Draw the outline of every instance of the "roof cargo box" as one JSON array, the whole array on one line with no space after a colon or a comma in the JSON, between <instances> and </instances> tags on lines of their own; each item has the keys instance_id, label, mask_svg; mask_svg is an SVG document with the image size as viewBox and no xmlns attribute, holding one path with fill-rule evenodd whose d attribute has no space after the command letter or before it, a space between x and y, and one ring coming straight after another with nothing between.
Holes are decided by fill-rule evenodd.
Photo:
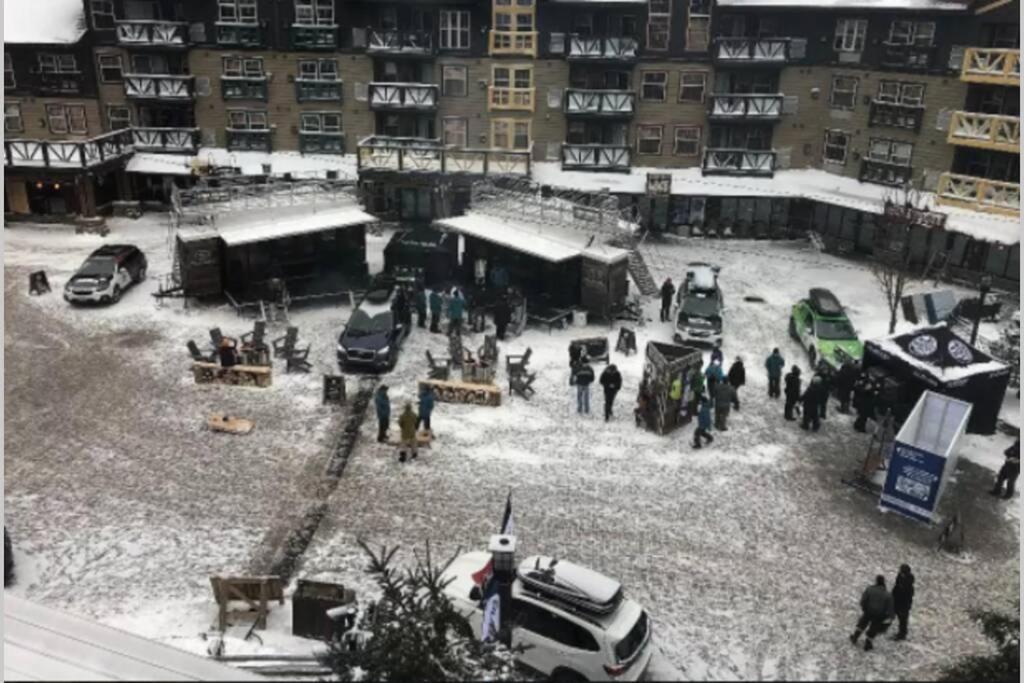
<instances>
[{"instance_id":1,"label":"roof cargo box","mask_svg":"<svg viewBox=\"0 0 1024 683\"><path fill-rule=\"evenodd\" d=\"M814 288L809 290L809 301L811 305L820 315L827 316L837 316L843 314L843 309L837 298L829 290L822 288Z\"/></svg>"},{"instance_id":2,"label":"roof cargo box","mask_svg":"<svg viewBox=\"0 0 1024 683\"><path fill-rule=\"evenodd\" d=\"M595 615L607 615L615 611L622 599L623 593L621 583L595 571L571 562L557 560L550 557L534 556L526 559L520 564L517 574L524 589L542 598L562 603Z\"/></svg>"}]
</instances>

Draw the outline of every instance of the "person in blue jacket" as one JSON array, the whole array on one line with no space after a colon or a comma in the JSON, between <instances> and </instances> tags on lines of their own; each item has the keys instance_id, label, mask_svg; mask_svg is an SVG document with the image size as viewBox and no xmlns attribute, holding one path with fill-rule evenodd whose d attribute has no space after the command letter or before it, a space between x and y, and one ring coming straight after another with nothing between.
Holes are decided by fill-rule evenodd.
<instances>
[{"instance_id":1,"label":"person in blue jacket","mask_svg":"<svg viewBox=\"0 0 1024 683\"><path fill-rule=\"evenodd\" d=\"M424 385L419 396L417 430L422 422L422 424L426 431L431 432L431 416L434 406L434 394L431 385Z\"/></svg>"},{"instance_id":2,"label":"person in blue jacket","mask_svg":"<svg viewBox=\"0 0 1024 683\"><path fill-rule=\"evenodd\" d=\"M765 365L768 376L768 396L771 398L779 398L781 394L781 380L783 371L785 364L785 360L778 348L774 348L772 352L765 360Z\"/></svg>"},{"instance_id":3,"label":"person in blue jacket","mask_svg":"<svg viewBox=\"0 0 1024 683\"><path fill-rule=\"evenodd\" d=\"M465 306L465 301L458 289L453 287L451 293L448 303L449 335L454 331L461 331L462 320Z\"/></svg>"},{"instance_id":4,"label":"person in blue jacket","mask_svg":"<svg viewBox=\"0 0 1024 683\"><path fill-rule=\"evenodd\" d=\"M710 403L706 397L701 396L699 406L697 413L697 426L694 435L693 449L701 449L703 439L708 444L712 443L714 439L710 432L712 423L711 408Z\"/></svg>"},{"instance_id":5,"label":"person in blue jacket","mask_svg":"<svg viewBox=\"0 0 1024 683\"><path fill-rule=\"evenodd\" d=\"M378 435L377 439L378 443L382 443L386 442L390 419L390 412L391 408L388 393L388 387L382 384L377 390L374 397L374 402L378 423Z\"/></svg>"},{"instance_id":6,"label":"person in blue jacket","mask_svg":"<svg viewBox=\"0 0 1024 683\"><path fill-rule=\"evenodd\" d=\"M713 402L715 394L715 388L717 383L725 380L725 374L719 362L712 360L705 371L706 385L707 392Z\"/></svg>"}]
</instances>

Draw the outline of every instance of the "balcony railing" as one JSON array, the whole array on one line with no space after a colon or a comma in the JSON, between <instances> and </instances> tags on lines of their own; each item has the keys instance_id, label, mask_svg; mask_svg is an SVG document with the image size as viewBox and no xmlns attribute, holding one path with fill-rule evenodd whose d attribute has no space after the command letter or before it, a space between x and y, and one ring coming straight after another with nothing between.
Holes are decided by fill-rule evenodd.
<instances>
[{"instance_id":1,"label":"balcony railing","mask_svg":"<svg viewBox=\"0 0 1024 683\"><path fill-rule=\"evenodd\" d=\"M369 83L369 104L372 109L413 110L430 111L437 108L438 96L438 86L430 84L412 83Z\"/></svg>"},{"instance_id":2,"label":"balcony railing","mask_svg":"<svg viewBox=\"0 0 1024 683\"><path fill-rule=\"evenodd\" d=\"M494 55L519 55L536 56L538 35L537 31L509 31L492 29L489 33L489 54Z\"/></svg>"},{"instance_id":3,"label":"balcony railing","mask_svg":"<svg viewBox=\"0 0 1024 683\"><path fill-rule=\"evenodd\" d=\"M223 22L216 22L217 44L223 46L248 47L259 47L264 45L263 28L262 24Z\"/></svg>"},{"instance_id":4,"label":"balcony railing","mask_svg":"<svg viewBox=\"0 0 1024 683\"><path fill-rule=\"evenodd\" d=\"M434 41L430 32L422 31L386 30L367 29L367 52L381 54L430 55L434 53Z\"/></svg>"},{"instance_id":5,"label":"balcony railing","mask_svg":"<svg viewBox=\"0 0 1024 683\"><path fill-rule=\"evenodd\" d=\"M574 34L569 36L569 43L568 58L574 60L614 60L633 61L638 57L638 43L636 39L631 37L582 37Z\"/></svg>"},{"instance_id":6,"label":"balcony railing","mask_svg":"<svg viewBox=\"0 0 1024 683\"><path fill-rule=\"evenodd\" d=\"M148 99L184 101L194 97L194 75L147 75L125 74L123 78L126 97L137 99Z\"/></svg>"},{"instance_id":7,"label":"balcony railing","mask_svg":"<svg viewBox=\"0 0 1024 683\"><path fill-rule=\"evenodd\" d=\"M189 153L194 154L200 146L200 133L198 128L131 128L133 144L135 151L182 153Z\"/></svg>"},{"instance_id":8,"label":"balcony railing","mask_svg":"<svg viewBox=\"0 0 1024 683\"><path fill-rule=\"evenodd\" d=\"M268 129L258 130L226 129L226 148L233 151L257 151L270 152L272 147L272 130Z\"/></svg>"},{"instance_id":9,"label":"balcony railing","mask_svg":"<svg viewBox=\"0 0 1024 683\"><path fill-rule=\"evenodd\" d=\"M881 65L884 67L906 69L926 69L931 66L936 47L932 46L900 45L883 43L883 47L881 59Z\"/></svg>"},{"instance_id":10,"label":"balcony railing","mask_svg":"<svg viewBox=\"0 0 1024 683\"><path fill-rule=\"evenodd\" d=\"M715 40L712 56L716 62L736 65L749 64L785 64L789 59L790 38L742 38L720 37Z\"/></svg>"},{"instance_id":11,"label":"balcony railing","mask_svg":"<svg viewBox=\"0 0 1024 683\"><path fill-rule=\"evenodd\" d=\"M118 42L122 45L133 47L147 46L164 47L185 47L188 43L188 24L184 22L176 22L156 20L128 20L116 22L116 33Z\"/></svg>"},{"instance_id":12,"label":"balcony railing","mask_svg":"<svg viewBox=\"0 0 1024 683\"><path fill-rule=\"evenodd\" d=\"M332 154L344 154L345 148L345 142L344 133L320 133L300 132L299 137L299 144L300 152L305 153Z\"/></svg>"},{"instance_id":13,"label":"balcony railing","mask_svg":"<svg viewBox=\"0 0 1024 683\"><path fill-rule=\"evenodd\" d=\"M950 124L947 141L951 144L1018 154L1020 141L1020 117L971 113L958 111L953 113Z\"/></svg>"},{"instance_id":14,"label":"balcony railing","mask_svg":"<svg viewBox=\"0 0 1024 683\"><path fill-rule=\"evenodd\" d=\"M965 208L983 212L1007 215L1018 215L1020 210L1020 183L1004 182L944 172L940 177L937 193L938 204Z\"/></svg>"},{"instance_id":15,"label":"balcony railing","mask_svg":"<svg viewBox=\"0 0 1024 683\"><path fill-rule=\"evenodd\" d=\"M337 25L319 25L293 24L290 28L290 41L293 49L318 50L334 50L337 46Z\"/></svg>"},{"instance_id":16,"label":"balcony railing","mask_svg":"<svg viewBox=\"0 0 1024 683\"><path fill-rule=\"evenodd\" d=\"M752 176L762 176L771 177L774 172L776 152L772 151L761 151L738 149L711 148L705 150L702 165L703 174L708 175L720 174L725 175Z\"/></svg>"},{"instance_id":17,"label":"balcony railing","mask_svg":"<svg viewBox=\"0 0 1024 683\"><path fill-rule=\"evenodd\" d=\"M73 141L47 141L10 139L4 140L4 163L6 167L70 168L89 168L124 156L133 152L131 129L122 129L87 140Z\"/></svg>"},{"instance_id":18,"label":"balcony railing","mask_svg":"<svg viewBox=\"0 0 1024 683\"><path fill-rule=\"evenodd\" d=\"M512 110L533 111L535 102L535 88L490 86L488 96L488 110Z\"/></svg>"},{"instance_id":19,"label":"balcony railing","mask_svg":"<svg viewBox=\"0 0 1024 683\"><path fill-rule=\"evenodd\" d=\"M296 79L295 83L296 87L296 97L298 102L317 101L342 101L342 81L333 81L311 80Z\"/></svg>"},{"instance_id":20,"label":"balcony railing","mask_svg":"<svg viewBox=\"0 0 1024 683\"><path fill-rule=\"evenodd\" d=\"M222 99L229 100L237 99L260 100L266 101L267 97L267 80L265 76L256 78L250 77L236 77L222 76L221 85Z\"/></svg>"},{"instance_id":21,"label":"balcony railing","mask_svg":"<svg viewBox=\"0 0 1024 683\"><path fill-rule=\"evenodd\" d=\"M562 144L561 153L562 170L628 171L630 168L630 160L631 151L629 146L621 145L586 144Z\"/></svg>"},{"instance_id":22,"label":"balcony railing","mask_svg":"<svg viewBox=\"0 0 1024 683\"><path fill-rule=\"evenodd\" d=\"M716 119L731 120L777 120L782 114L783 95L739 94L712 94L710 100L709 117Z\"/></svg>"},{"instance_id":23,"label":"balcony railing","mask_svg":"<svg viewBox=\"0 0 1024 683\"><path fill-rule=\"evenodd\" d=\"M472 149L445 147L437 140L418 138L401 138L378 136L371 136L359 142L357 153L357 164L360 171L390 171L416 173L452 173L461 174L529 176L531 150L516 151L491 149Z\"/></svg>"},{"instance_id":24,"label":"balcony railing","mask_svg":"<svg viewBox=\"0 0 1024 683\"><path fill-rule=\"evenodd\" d=\"M611 90L599 90L567 89L564 110L567 115L613 117L625 117L632 116L635 111L635 93L631 91Z\"/></svg>"},{"instance_id":25,"label":"balcony railing","mask_svg":"<svg viewBox=\"0 0 1024 683\"><path fill-rule=\"evenodd\" d=\"M907 105L890 103L873 100L870 107L869 116L869 126L876 127L886 127L906 129L916 131L920 130L925 109L919 105Z\"/></svg>"},{"instance_id":26,"label":"balcony railing","mask_svg":"<svg viewBox=\"0 0 1024 683\"><path fill-rule=\"evenodd\" d=\"M909 183L912 177L913 171L911 166L873 159L864 158L861 163L858 181L893 186L903 186Z\"/></svg>"},{"instance_id":27,"label":"balcony railing","mask_svg":"<svg viewBox=\"0 0 1024 683\"><path fill-rule=\"evenodd\" d=\"M1020 77L1019 49L971 48L966 48L964 56L961 73L961 80L971 82L1019 87Z\"/></svg>"}]
</instances>

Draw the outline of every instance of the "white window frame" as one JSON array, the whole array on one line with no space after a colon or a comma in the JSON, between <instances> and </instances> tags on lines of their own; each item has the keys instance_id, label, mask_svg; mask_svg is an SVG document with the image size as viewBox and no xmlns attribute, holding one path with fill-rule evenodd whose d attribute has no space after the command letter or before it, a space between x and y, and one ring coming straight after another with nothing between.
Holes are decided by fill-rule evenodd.
<instances>
[{"instance_id":1,"label":"white window frame","mask_svg":"<svg viewBox=\"0 0 1024 683\"><path fill-rule=\"evenodd\" d=\"M911 83L895 81L881 80L875 101L882 103L916 107L923 107L925 87L923 83Z\"/></svg>"},{"instance_id":2,"label":"white window frame","mask_svg":"<svg viewBox=\"0 0 1024 683\"><path fill-rule=\"evenodd\" d=\"M298 80L305 81L330 82L338 82L338 67L337 60L332 58L321 58L319 59L302 59L298 61ZM329 68L324 67L329 64Z\"/></svg>"},{"instance_id":3,"label":"white window frame","mask_svg":"<svg viewBox=\"0 0 1024 683\"><path fill-rule=\"evenodd\" d=\"M295 25L306 26L335 26L334 0L294 0L295 18Z\"/></svg>"},{"instance_id":4,"label":"white window frame","mask_svg":"<svg viewBox=\"0 0 1024 683\"><path fill-rule=\"evenodd\" d=\"M824 133L823 152L822 161L827 164L832 164L845 165L849 152L850 134L842 130L830 129L826 129ZM842 149L841 159L830 158L828 155L829 150L837 150ZM836 139L840 135L842 139L842 144L839 144Z\"/></svg>"},{"instance_id":5,"label":"white window frame","mask_svg":"<svg viewBox=\"0 0 1024 683\"><path fill-rule=\"evenodd\" d=\"M673 131L673 155L683 157L692 157L699 156L702 132L701 127L693 125L675 125ZM680 142L688 144L694 144L694 151L691 153L686 153L680 152ZM696 131L696 135L685 138L680 136L680 133Z\"/></svg>"},{"instance_id":6,"label":"white window frame","mask_svg":"<svg viewBox=\"0 0 1024 683\"><path fill-rule=\"evenodd\" d=\"M637 132L636 147L638 155L651 156L660 156L662 152L664 133L664 126L661 124L642 124L637 126ZM657 152L647 152L643 151L642 143L657 140ZM645 132L650 133L657 130L657 136L644 134Z\"/></svg>"},{"instance_id":7,"label":"white window frame","mask_svg":"<svg viewBox=\"0 0 1024 683\"><path fill-rule=\"evenodd\" d=\"M330 134L340 135L343 131L342 116L341 112L332 111L330 112L300 112L300 133L307 133Z\"/></svg>"},{"instance_id":8,"label":"white window frame","mask_svg":"<svg viewBox=\"0 0 1024 683\"><path fill-rule=\"evenodd\" d=\"M258 9L257 0L217 0L218 4L218 23L234 24L253 25L258 24Z\"/></svg>"},{"instance_id":9,"label":"white window frame","mask_svg":"<svg viewBox=\"0 0 1024 683\"><path fill-rule=\"evenodd\" d=\"M528 151L532 140L532 120L528 118L497 118L491 120L491 132L492 148L515 151ZM517 147L516 142L520 129L525 126L526 133L526 145ZM499 137L505 137L505 141L499 142Z\"/></svg>"},{"instance_id":10,"label":"white window frame","mask_svg":"<svg viewBox=\"0 0 1024 683\"><path fill-rule=\"evenodd\" d=\"M707 72L703 71L681 71L679 81L679 92L677 98L678 103L703 103L705 100L707 85ZM687 77L692 78L699 77L700 81L699 85L700 91L700 96L698 99L688 98L684 98L684 93L688 90L692 90L699 86L692 84L686 84Z\"/></svg>"},{"instance_id":11,"label":"white window frame","mask_svg":"<svg viewBox=\"0 0 1024 683\"><path fill-rule=\"evenodd\" d=\"M442 117L442 143L447 146L453 146L457 148L464 148L468 147L469 135L468 131L469 127L467 117ZM449 137L448 124L460 124L461 132L453 131L462 139L459 141L452 141Z\"/></svg>"},{"instance_id":12,"label":"white window frame","mask_svg":"<svg viewBox=\"0 0 1024 683\"><path fill-rule=\"evenodd\" d=\"M913 151L913 143L902 141L880 138L870 138L865 158L869 160L904 167L911 167ZM906 163L899 161L902 157L898 155L896 151L898 148L906 151ZM884 154L877 153L884 147L885 149Z\"/></svg>"},{"instance_id":13,"label":"white window frame","mask_svg":"<svg viewBox=\"0 0 1024 683\"><path fill-rule=\"evenodd\" d=\"M891 22L887 44L892 45L899 45L923 47L930 47L934 44L936 25L934 21L895 20Z\"/></svg>"},{"instance_id":14,"label":"white window frame","mask_svg":"<svg viewBox=\"0 0 1024 683\"><path fill-rule=\"evenodd\" d=\"M97 70L100 83L106 84L123 82L123 76L124 72L122 56L119 54L99 54L97 57ZM104 68L114 68L111 63L104 67L104 61L115 63L120 76L116 79L107 79L104 75Z\"/></svg>"},{"instance_id":15,"label":"white window frame","mask_svg":"<svg viewBox=\"0 0 1024 683\"><path fill-rule=\"evenodd\" d=\"M125 105L121 105L107 104L106 109L107 122L109 130L113 131L131 127L132 123L132 113L131 108ZM112 116L112 112L123 109L125 116ZM114 123L115 119L119 121L124 121L124 125L116 126Z\"/></svg>"},{"instance_id":16,"label":"white window frame","mask_svg":"<svg viewBox=\"0 0 1024 683\"><path fill-rule=\"evenodd\" d=\"M833 109L851 111L856 108L856 99L859 86L859 77L841 74L837 74L832 76L832 81L829 96L829 107ZM849 94L850 98L850 102L848 106L844 104L838 104L835 100L837 93L844 95ZM841 80L850 80L854 83L852 89L848 88L839 88L837 86Z\"/></svg>"},{"instance_id":17,"label":"white window frame","mask_svg":"<svg viewBox=\"0 0 1024 683\"><path fill-rule=\"evenodd\" d=\"M67 134L84 135L88 133L88 126L87 117L84 105L46 104L45 109L48 129L54 134ZM76 127L77 122L82 125Z\"/></svg>"},{"instance_id":18,"label":"white window frame","mask_svg":"<svg viewBox=\"0 0 1024 683\"><path fill-rule=\"evenodd\" d=\"M24 124L20 102L4 102L4 133L16 133L24 131ZM11 122L17 121L16 126Z\"/></svg>"},{"instance_id":19,"label":"white window frame","mask_svg":"<svg viewBox=\"0 0 1024 683\"><path fill-rule=\"evenodd\" d=\"M75 55L70 54L40 53L37 56L40 73L62 73L75 74L79 73Z\"/></svg>"},{"instance_id":20,"label":"white window frame","mask_svg":"<svg viewBox=\"0 0 1024 683\"><path fill-rule=\"evenodd\" d=\"M646 30L646 49L651 51L664 52L668 50L671 40L671 21L673 0L648 0L648 16ZM660 36L658 41L651 38L655 35ZM663 41L659 40L663 35ZM655 8L657 4L657 12Z\"/></svg>"},{"instance_id":21,"label":"white window frame","mask_svg":"<svg viewBox=\"0 0 1024 683\"><path fill-rule=\"evenodd\" d=\"M442 96L449 97L464 97L468 96L468 67L461 65L442 65ZM462 94L455 94L449 91L447 84L450 82L461 82L462 86ZM461 78L448 78L449 70L461 73Z\"/></svg>"},{"instance_id":22,"label":"white window frame","mask_svg":"<svg viewBox=\"0 0 1024 683\"><path fill-rule=\"evenodd\" d=\"M440 11L439 24L439 48L445 50L470 50L471 34L471 13L466 10L459 10L449 9Z\"/></svg>"},{"instance_id":23,"label":"white window frame","mask_svg":"<svg viewBox=\"0 0 1024 683\"><path fill-rule=\"evenodd\" d=\"M265 78L264 62L262 57L224 56L222 59L222 77L235 78L260 79Z\"/></svg>"},{"instance_id":24,"label":"white window frame","mask_svg":"<svg viewBox=\"0 0 1024 683\"><path fill-rule=\"evenodd\" d=\"M4 54L4 85L5 89L12 89L17 87L14 69L10 54L6 51Z\"/></svg>"},{"instance_id":25,"label":"white window frame","mask_svg":"<svg viewBox=\"0 0 1024 683\"><path fill-rule=\"evenodd\" d=\"M868 20L843 18L837 20L833 47L837 52L861 53L865 47L868 24Z\"/></svg>"},{"instance_id":26,"label":"white window frame","mask_svg":"<svg viewBox=\"0 0 1024 683\"><path fill-rule=\"evenodd\" d=\"M651 71L645 71L641 72L639 100L649 102L667 102L668 78L668 71ZM659 85L662 89L662 94L661 98L645 97L645 88L649 86L654 87ZM659 75L664 76L660 83L654 82L648 83L647 79L649 75Z\"/></svg>"},{"instance_id":27,"label":"white window frame","mask_svg":"<svg viewBox=\"0 0 1024 683\"><path fill-rule=\"evenodd\" d=\"M227 111L228 119L228 130L233 131L250 131L269 132L270 128L267 110L256 110L230 109ZM262 121L262 125L258 124Z\"/></svg>"},{"instance_id":28,"label":"white window frame","mask_svg":"<svg viewBox=\"0 0 1024 683\"><path fill-rule=\"evenodd\" d=\"M97 30L111 30L115 28L116 17L113 0L90 0L89 4L90 14L90 19L92 23L92 27ZM103 26L97 25L96 16L105 16L109 17L109 25L105 23Z\"/></svg>"}]
</instances>

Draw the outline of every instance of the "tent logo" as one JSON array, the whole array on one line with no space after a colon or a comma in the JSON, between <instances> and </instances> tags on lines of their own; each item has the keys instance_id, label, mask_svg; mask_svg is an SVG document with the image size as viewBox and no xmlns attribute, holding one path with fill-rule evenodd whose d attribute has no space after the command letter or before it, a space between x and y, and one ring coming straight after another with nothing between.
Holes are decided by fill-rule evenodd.
<instances>
[{"instance_id":1,"label":"tent logo","mask_svg":"<svg viewBox=\"0 0 1024 683\"><path fill-rule=\"evenodd\" d=\"M924 334L916 337L909 342L907 347L910 353L920 358L925 358L934 354L938 348L938 343L936 338L932 335ZM952 342L950 345L950 351L952 354Z\"/></svg>"},{"instance_id":2,"label":"tent logo","mask_svg":"<svg viewBox=\"0 0 1024 683\"><path fill-rule=\"evenodd\" d=\"M970 348L964 343L956 338L949 341L947 348L950 355L955 361L963 365L967 365L973 362L973 354Z\"/></svg>"}]
</instances>

